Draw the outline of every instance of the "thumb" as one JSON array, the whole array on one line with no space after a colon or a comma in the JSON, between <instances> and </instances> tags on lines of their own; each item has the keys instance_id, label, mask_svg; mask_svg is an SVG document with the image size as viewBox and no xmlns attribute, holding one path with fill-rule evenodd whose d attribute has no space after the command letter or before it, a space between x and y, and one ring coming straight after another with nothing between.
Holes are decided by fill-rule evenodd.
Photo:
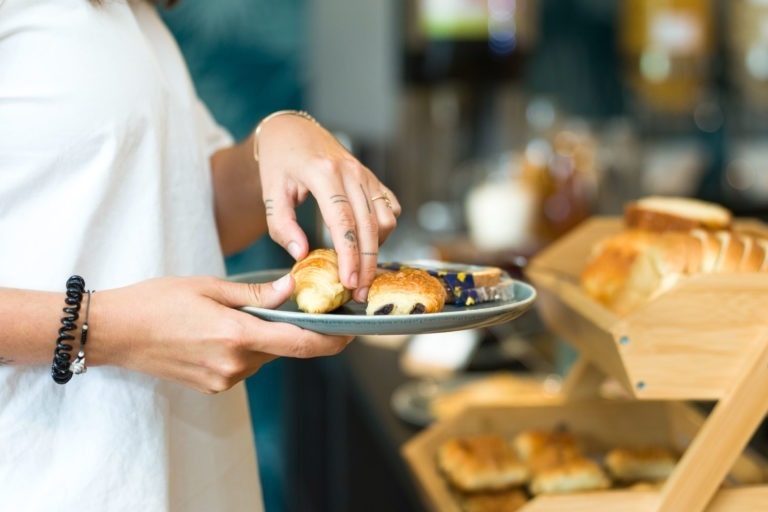
<instances>
[{"instance_id":1,"label":"thumb","mask_svg":"<svg viewBox=\"0 0 768 512\"><path fill-rule=\"evenodd\" d=\"M290 274L286 274L276 281L264 283L236 283L228 282L222 288L222 294L220 302L224 305L231 307L254 306L269 309L273 309L279 306L287 300L291 295L295 286L295 282L293 278Z\"/></svg>"}]
</instances>

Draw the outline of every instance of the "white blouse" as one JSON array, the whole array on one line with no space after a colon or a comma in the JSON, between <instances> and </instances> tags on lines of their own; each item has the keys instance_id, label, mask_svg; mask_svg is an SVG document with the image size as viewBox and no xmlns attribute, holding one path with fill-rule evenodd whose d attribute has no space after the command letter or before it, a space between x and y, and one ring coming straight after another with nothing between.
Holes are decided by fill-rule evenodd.
<instances>
[{"instance_id":1,"label":"white blouse","mask_svg":"<svg viewBox=\"0 0 768 512\"><path fill-rule=\"evenodd\" d=\"M209 158L215 150L233 143L198 99L177 45L149 1L103 0L99 7L86 0L0 0L0 286L61 291L71 273L84 276L87 289L104 290L163 275L224 275L225 269L215 227ZM112 367L94 367L62 386L52 382L49 365L35 367L0 366L0 509L26 511L217 511L259 511L262 506L245 386L212 397L151 377ZM40 322L50 322L52 356L61 310L40 312Z\"/></svg>"}]
</instances>

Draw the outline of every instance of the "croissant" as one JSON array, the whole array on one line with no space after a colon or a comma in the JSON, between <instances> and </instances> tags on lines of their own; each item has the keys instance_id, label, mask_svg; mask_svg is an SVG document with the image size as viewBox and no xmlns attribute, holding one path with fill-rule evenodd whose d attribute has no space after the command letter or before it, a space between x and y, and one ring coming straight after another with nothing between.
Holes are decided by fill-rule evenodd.
<instances>
[{"instance_id":1,"label":"croissant","mask_svg":"<svg viewBox=\"0 0 768 512\"><path fill-rule=\"evenodd\" d=\"M338 308L352 298L352 291L345 288L340 282L339 278L338 259L336 251L332 249L317 249L312 251L303 259L295 263L291 271L296 283L294 297L299 309L308 313L325 313Z\"/></svg>"}]
</instances>

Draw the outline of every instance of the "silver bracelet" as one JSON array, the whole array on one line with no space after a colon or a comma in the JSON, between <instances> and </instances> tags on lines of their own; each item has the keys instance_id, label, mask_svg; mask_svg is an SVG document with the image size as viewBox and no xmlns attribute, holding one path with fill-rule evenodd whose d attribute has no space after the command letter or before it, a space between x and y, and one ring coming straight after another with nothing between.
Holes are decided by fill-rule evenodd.
<instances>
[{"instance_id":1,"label":"silver bracelet","mask_svg":"<svg viewBox=\"0 0 768 512\"><path fill-rule=\"evenodd\" d=\"M91 290L86 290L87 298L85 313L85 316L81 330L80 348L76 359L70 364L69 369L70 372L75 375L86 373L87 370L85 354L85 346L87 342L87 337L89 326L88 321L91 298L92 293L96 292Z\"/></svg>"},{"instance_id":2,"label":"silver bracelet","mask_svg":"<svg viewBox=\"0 0 768 512\"><path fill-rule=\"evenodd\" d=\"M254 137L253 148L254 158L257 163L259 162L259 151L258 146L260 131L266 122L278 116L289 115L297 116L307 120L320 127L320 123L306 111L288 109L290 110L282 110L274 112L266 116L259 122L254 131Z\"/></svg>"}]
</instances>

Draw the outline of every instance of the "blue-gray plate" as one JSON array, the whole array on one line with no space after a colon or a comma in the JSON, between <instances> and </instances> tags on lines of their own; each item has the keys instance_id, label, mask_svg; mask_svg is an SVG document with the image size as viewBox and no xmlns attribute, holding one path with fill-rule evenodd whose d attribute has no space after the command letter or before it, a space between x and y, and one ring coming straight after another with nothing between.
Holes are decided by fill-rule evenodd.
<instances>
[{"instance_id":1,"label":"blue-gray plate","mask_svg":"<svg viewBox=\"0 0 768 512\"><path fill-rule=\"evenodd\" d=\"M434 333L476 328L494 325L510 321L520 316L531 308L536 298L536 290L528 284L514 279L508 279L500 286L501 298L497 300L466 307L447 304L442 312L437 313L413 315L382 315L370 316L365 314L365 305L351 301L333 312L321 314L311 314L300 311L293 300L287 301L277 309L268 309L250 306L242 307L242 310L265 320L289 323L310 330L326 334L355 335L384 335ZM289 269L275 269L241 274L229 277L232 281L260 283L273 281L289 272Z\"/></svg>"}]
</instances>

